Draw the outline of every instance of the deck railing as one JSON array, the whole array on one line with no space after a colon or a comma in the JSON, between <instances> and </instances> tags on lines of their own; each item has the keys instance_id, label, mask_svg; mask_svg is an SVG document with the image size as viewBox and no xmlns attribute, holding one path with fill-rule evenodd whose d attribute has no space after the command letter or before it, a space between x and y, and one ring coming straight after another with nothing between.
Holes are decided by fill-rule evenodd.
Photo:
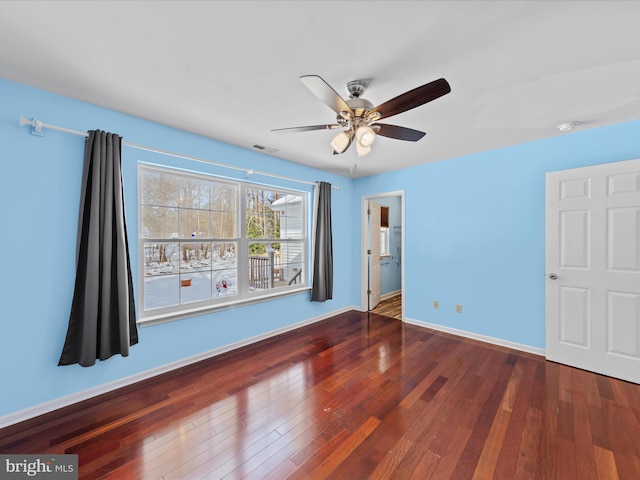
<instances>
[{"instance_id":1,"label":"deck railing","mask_svg":"<svg viewBox=\"0 0 640 480\"><path fill-rule=\"evenodd\" d=\"M282 272L280 254L272 251L264 255L256 256L249 256L249 285L250 289L269 289L274 287L275 282L282 280Z\"/></svg>"}]
</instances>

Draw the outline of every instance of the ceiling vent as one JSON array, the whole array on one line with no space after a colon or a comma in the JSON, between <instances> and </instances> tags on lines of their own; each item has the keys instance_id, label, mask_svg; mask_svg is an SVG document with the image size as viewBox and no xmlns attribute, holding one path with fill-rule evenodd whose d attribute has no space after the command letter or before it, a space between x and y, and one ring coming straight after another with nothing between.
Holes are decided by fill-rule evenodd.
<instances>
[{"instance_id":1,"label":"ceiling vent","mask_svg":"<svg viewBox=\"0 0 640 480\"><path fill-rule=\"evenodd\" d=\"M259 150L265 153L274 154L278 152L278 150L274 148L256 144L251 147L258 150Z\"/></svg>"}]
</instances>

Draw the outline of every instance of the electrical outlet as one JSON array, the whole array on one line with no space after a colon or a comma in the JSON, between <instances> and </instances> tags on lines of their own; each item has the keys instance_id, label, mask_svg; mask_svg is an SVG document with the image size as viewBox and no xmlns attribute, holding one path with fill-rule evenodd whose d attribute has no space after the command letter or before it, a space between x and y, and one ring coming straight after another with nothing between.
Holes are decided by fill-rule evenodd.
<instances>
[{"instance_id":1,"label":"electrical outlet","mask_svg":"<svg viewBox=\"0 0 640 480\"><path fill-rule=\"evenodd\" d=\"M462 313L462 306L461 304L457 304L456 307L456 313Z\"/></svg>"},{"instance_id":2,"label":"electrical outlet","mask_svg":"<svg viewBox=\"0 0 640 480\"><path fill-rule=\"evenodd\" d=\"M439 308L439 302L438 300L434 300L433 303L433 308L435 309Z\"/></svg>"}]
</instances>

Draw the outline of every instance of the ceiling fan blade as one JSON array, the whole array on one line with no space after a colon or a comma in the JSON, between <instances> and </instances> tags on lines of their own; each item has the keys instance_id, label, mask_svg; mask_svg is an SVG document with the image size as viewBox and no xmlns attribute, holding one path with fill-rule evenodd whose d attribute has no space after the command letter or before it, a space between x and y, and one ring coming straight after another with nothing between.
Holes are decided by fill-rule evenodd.
<instances>
[{"instance_id":1,"label":"ceiling fan blade","mask_svg":"<svg viewBox=\"0 0 640 480\"><path fill-rule=\"evenodd\" d=\"M326 124L322 125L304 126L275 129L270 130L276 133L282 133L301 132L319 130L330 130L340 128L340 125L336 124Z\"/></svg>"},{"instance_id":2,"label":"ceiling fan blade","mask_svg":"<svg viewBox=\"0 0 640 480\"><path fill-rule=\"evenodd\" d=\"M444 78L441 78L404 93L372 109L370 113L377 112L381 115L380 118L386 118L406 111L417 107L434 100L452 91L449 84Z\"/></svg>"},{"instance_id":3,"label":"ceiling fan blade","mask_svg":"<svg viewBox=\"0 0 640 480\"><path fill-rule=\"evenodd\" d=\"M395 139L416 142L426 135L426 132L416 130L405 127L397 126L393 125L376 123L371 126L373 128L377 135ZM377 131L375 127L381 127Z\"/></svg>"},{"instance_id":4,"label":"ceiling fan blade","mask_svg":"<svg viewBox=\"0 0 640 480\"><path fill-rule=\"evenodd\" d=\"M343 112L347 112L351 115L353 115L353 111L342 97L327 83L320 77L316 75L306 75L299 78L309 90L339 115Z\"/></svg>"}]
</instances>

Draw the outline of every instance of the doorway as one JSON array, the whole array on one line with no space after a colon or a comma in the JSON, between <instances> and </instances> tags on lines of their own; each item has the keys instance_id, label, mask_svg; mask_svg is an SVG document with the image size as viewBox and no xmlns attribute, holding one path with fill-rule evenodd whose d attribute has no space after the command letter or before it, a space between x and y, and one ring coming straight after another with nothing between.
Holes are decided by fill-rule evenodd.
<instances>
[{"instance_id":1,"label":"doorway","mask_svg":"<svg viewBox=\"0 0 640 480\"><path fill-rule=\"evenodd\" d=\"M383 301L390 296L401 295L401 320L405 315L405 298L404 294L405 274L405 231L404 227L405 215L405 199L404 190L363 196L361 204L361 309L365 311L370 310L370 292L376 290L376 286L370 289L370 253L372 242L378 247L383 239L380 234L371 239L370 228L369 203L373 202L389 208L387 232L387 252L382 252L380 264L380 280L381 284L377 289ZM390 275L397 275L397 279ZM383 230L381 234L386 234Z\"/></svg>"}]
</instances>

